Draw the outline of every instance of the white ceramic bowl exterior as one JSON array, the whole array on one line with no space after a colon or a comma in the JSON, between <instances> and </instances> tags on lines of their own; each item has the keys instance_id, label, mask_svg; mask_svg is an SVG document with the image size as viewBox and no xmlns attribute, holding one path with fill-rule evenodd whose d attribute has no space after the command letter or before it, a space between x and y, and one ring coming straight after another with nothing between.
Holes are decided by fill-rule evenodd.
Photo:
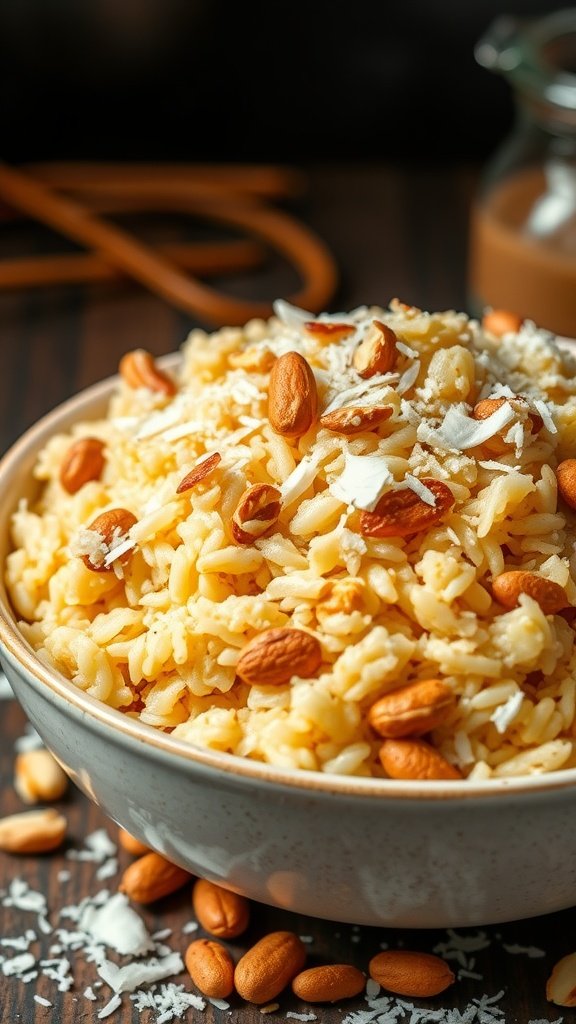
<instances>
[{"instance_id":1,"label":"white ceramic bowl exterior","mask_svg":"<svg viewBox=\"0 0 576 1024\"><path fill-rule=\"evenodd\" d=\"M566 771L543 777L471 784L464 782L416 783L344 778L316 773L283 771L227 755L191 747L102 705L41 663L18 633L4 590L0 602L0 658L15 691L31 721L60 762L84 792L129 831L186 868L261 901L310 915L361 924L403 927L435 927L477 925L547 913L571 906L576 900L576 771ZM31 470L38 450L54 432L67 428L73 421L98 417L113 385L106 381L56 410L28 432L0 463L0 491L8 497L0 511L0 560L8 549L8 521L19 498L34 492Z\"/></svg>"}]
</instances>

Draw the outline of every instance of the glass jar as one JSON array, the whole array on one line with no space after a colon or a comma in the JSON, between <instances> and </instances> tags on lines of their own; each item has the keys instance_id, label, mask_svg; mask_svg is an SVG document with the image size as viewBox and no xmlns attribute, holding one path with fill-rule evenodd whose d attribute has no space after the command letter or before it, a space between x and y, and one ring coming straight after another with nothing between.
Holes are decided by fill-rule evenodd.
<instances>
[{"instance_id":1,"label":"glass jar","mask_svg":"<svg viewBox=\"0 0 576 1024\"><path fill-rule=\"evenodd\" d=\"M471 218L469 276L471 307L477 315L486 306L509 309L560 335L576 337L576 9L560 11L535 21L519 22L508 17L498 18L477 45L475 55L481 65L506 76L515 91L516 126L488 165Z\"/></svg>"}]
</instances>

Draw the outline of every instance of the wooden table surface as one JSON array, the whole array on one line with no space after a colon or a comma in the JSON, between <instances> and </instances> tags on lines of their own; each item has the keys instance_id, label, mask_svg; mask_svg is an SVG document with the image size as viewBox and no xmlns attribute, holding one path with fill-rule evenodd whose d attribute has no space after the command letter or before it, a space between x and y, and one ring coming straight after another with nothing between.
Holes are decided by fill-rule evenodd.
<instances>
[{"instance_id":1,"label":"wooden table surface","mask_svg":"<svg viewBox=\"0 0 576 1024\"><path fill-rule=\"evenodd\" d=\"M364 302L383 302L396 295L425 308L466 307L466 228L477 173L468 167L415 168L373 167L365 168L316 168L309 172L310 191L295 208L328 242L342 268L342 285L331 307L342 310ZM42 414L78 390L114 372L123 351L142 346L157 354L174 351L194 324L136 286L63 287L0 295L0 444L3 449ZM341 925L297 916L255 905L249 933L233 946L237 952L269 930L286 928L309 937L310 964L330 961L353 962L363 969L382 945L431 951L439 943L471 947L450 963L461 976L443 995L414 1003L432 1014L417 1014L392 1000L385 1016L383 1006L371 1015L382 1024L392 1021L508 1022L512 1024L576 1019L573 1011L553 1007L545 999L545 983L555 960L576 948L576 912L568 910L548 917L459 932L464 944L443 932L408 932ZM0 973L0 1024L96 1022L100 1011L112 994L106 986L96 990L97 1001L89 1002L82 992L97 979L95 967L72 953L75 987L64 994L47 977L26 985ZM16 876L46 895L52 915L63 903L72 904L106 886L115 891L118 875L102 883L95 880L96 864L68 859L65 851L51 856L18 858L0 854L0 891ZM25 718L14 700L0 701L0 816L24 809L12 786L14 740L24 732ZM190 938L180 928L193 917L187 891L142 911L150 930L173 929L167 944L183 952ZM115 838L115 826L75 788L62 804L70 823L70 847L80 848L86 835L103 826ZM55 251L55 239L32 225L8 224L0 229L0 256ZM352 1011L368 1009L362 996L336 1007L311 1007L284 993L271 1021L285 1020L287 1011L315 1015L320 1024L335 1024ZM271 266L261 273L233 284L238 294L257 298L286 293L295 284L286 268ZM232 997L229 1011L208 1005L205 1011L189 1010L184 1019L252 1024L262 1018L258 1010ZM0 939L20 935L35 924L35 915L0 905ZM157 1019L153 1011L138 1013L126 995L121 1008L109 1020L122 1024L138 1020L150 1024ZM182 227L172 221L148 225L149 237L182 238ZM44 937L30 951L45 957L52 939ZM501 995L484 1011L472 1001ZM34 992L52 1002L52 1008L34 1002ZM14 956L14 949L0 945L0 955ZM460 1010L451 1017L439 1013L440 1008ZM131 859L120 851L120 870ZM62 869L70 872L69 881L58 880Z\"/></svg>"}]
</instances>

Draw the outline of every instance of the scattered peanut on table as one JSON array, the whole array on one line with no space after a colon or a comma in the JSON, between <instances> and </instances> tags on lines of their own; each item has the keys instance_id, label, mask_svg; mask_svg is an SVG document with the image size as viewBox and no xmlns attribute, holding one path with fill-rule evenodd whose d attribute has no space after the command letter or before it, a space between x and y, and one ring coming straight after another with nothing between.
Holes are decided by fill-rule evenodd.
<instances>
[{"instance_id":1,"label":"scattered peanut on table","mask_svg":"<svg viewBox=\"0 0 576 1024\"><path fill-rule=\"evenodd\" d=\"M16 758L14 770L14 787L20 798L27 804L34 804L40 802L49 802L60 799L65 793L68 787L68 777L52 755L47 749L41 748L20 753Z\"/></svg>"}]
</instances>

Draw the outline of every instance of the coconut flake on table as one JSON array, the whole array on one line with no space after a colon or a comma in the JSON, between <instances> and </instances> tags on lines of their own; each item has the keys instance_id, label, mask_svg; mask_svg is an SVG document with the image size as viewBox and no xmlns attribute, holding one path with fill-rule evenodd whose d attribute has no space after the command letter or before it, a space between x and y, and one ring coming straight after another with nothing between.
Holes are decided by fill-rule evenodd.
<instances>
[{"instance_id":1,"label":"coconut flake on table","mask_svg":"<svg viewBox=\"0 0 576 1024\"><path fill-rule=\"evenodd\" d=\"M6 937L0 938L0 945L12 948L19 951L27 951L31 943L37 941L37 935L32 929L28 929L23 935L14 937Z\"/></svg>"},{"instance_id":2,"label":"coconut flake on table","mask_svg":"<svg viewBox=\"0 0 576 1024\"><path fill-rule=\"evenodd\" d=\"M20 977L36 965L36 958L30 952L24 952L12 958L4 959L1 965L2 972L6 977L13 976Z\"/></svg>"},{"instance_id":3,"label":"coconut flake on table","mask_svg":"<svg viewBox=\"0 0 576 1024\"><path fill-rule=\"evenodd\" d=\"M171 983L159 986L153 985L150 991L137 990L130 997L139 1013L148 1009L154 1010L160 1015L156 1017L155 1024L167 1024L175 1019L181 1019L190 1008L200 1011L204 1010L206 1005L205 1000L201 997L184 989L184 985Z\"/></svg>"},{"instance_id":4,"label":"coconut flake on table","mask_svg":"<svg viewBox=\"0 0 576 1024\"><path fill-rule=\"evenodd\" d=\"M139 963L131 963L121 967L111 961L105 959L97 965L97 971L101 978L117 993L132 992L143 984L150 984L178 974L185 969L180 953L172 952L160 958L154 957L147 961Z\"/></svg>"},{"instance_id":5,"label":"coconut flake on table","mask_svg":"<svg viewBox=\"0 0 576 1024\"><path fill-rule=\"evenodd\" d=\"M39 928L45 934L51 933L52 929L47 919L47 904L46 899L42 893L32 890L25 881L19 878L15 878L10 882L8 893L1 891L0 895L3 906L31 912L37 914Z\"/></svg>"},{"instance_id":6,"label":"coconut flake on table","mask_svg":"<svg viewBox=\"0 0 576 1024\"><path fill-rule=\"evenodd\" d=\"M98 1019L104 1019L121 1007L121 997L116 993L103 1008L97 1013Z\"/></svg>"},{"instance_id":7,"label":"coconut flake on table","mask_svg":"<svg viewBox=\"0 0 576 1024\"><path fill-rule=\"evenodd\" d=\"M116 855L117 851L117 846L112 840L104 828L99 828L87 836L84 841L85 849L81 850L70 849L66 855L69 859L83 861L93 861L101 863L107 859Z\"/></svg>"},{"instance_id":8,"label":"coconut flake on table","mask_svg":"<svg viewBox=\"0 0 576 1024\"><path fill-rule=\"evenodd\" d=\"M135 956L140 956L154 949L154 943L142 919L129 904L128 898L123 893L117 893L101 906L86 905L78 921L79 929L87 933L93 940L103 943L120 953Z\"/></svg>"},{"instance_id":9,"label":"coconut flake on table","mask_svg":"<svg viewBox=\"0 0 576 1024\"><path fill-rule=\"evenodd\" d=\"M530 946L524 946L517 944L510 944L502 943L502 947L507 953L515 955L526 955L527 957L532 959L546 957L546 952L538 947Z\"/></svg>"},{"instance_id":10,"label":"coconut flake on table","mask_svg":"<svg viewBox=\"0 0 576 1024\"><path fill-rule=\"evenodd\" d=\"M481 444L498 433L513 420L516 414L509 402L505 402L491 415L483 420L477 420L470 416L455 405L450 407L439 427L434 428L424 421L417 428L417 440L445 451L463 451Z\"/></svg>"},{"instance_id":11,"label":"coconut flake on table","mask_svg":"<svg viewBox=\"0 0 576 1024\"><path fill-rule=\"evenodd\" d=\"M366 511L373 511L385 489L394 479L389 469L386 458L380 454L358 456L354 455L347 449L345 453L345 465L341 474L329 484L329 491L336 498L344 503Z\"/></svg>"},{"instance_id":12,"label":"coconut flake on table","mask_svg":"<svg viewBox=\"0 0 576 1024\"><path fill-rule=\"evenodd\" d=\"M47 1007L52 1007L53 1004L47 999L37 994L34 994L33 998L35 1002L42 1006Z\"/></svg>"}]
</instances>

